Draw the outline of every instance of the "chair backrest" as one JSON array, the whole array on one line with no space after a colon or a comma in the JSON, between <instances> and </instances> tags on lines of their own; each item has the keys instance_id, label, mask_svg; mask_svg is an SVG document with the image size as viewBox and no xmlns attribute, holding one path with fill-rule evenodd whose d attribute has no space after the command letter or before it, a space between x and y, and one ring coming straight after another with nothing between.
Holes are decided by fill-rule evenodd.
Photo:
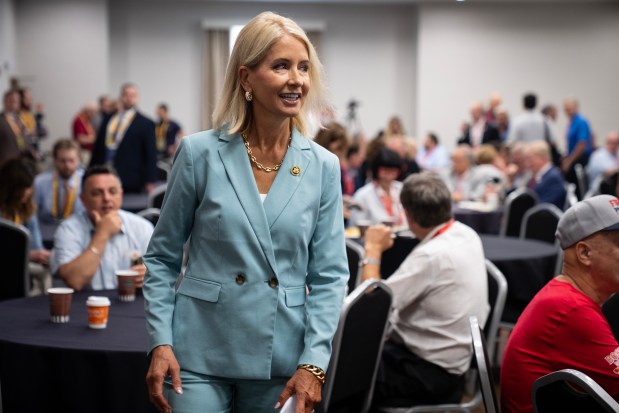
<instances>
[{"instance_id":1,"label":"chair backrest","mask_svg":"<svg viewBox=\"0 0 619 413\"><path fill-rule=\"evenodd\" d=\"M593 181L588 188L587 192L585 194L584 199L587 199L593 196L595 196L601 194L601 187L602 183L605 178L604 174L599 174Z\"/></svg>"},{"instance_id":2,"label":"chair backrest","mask_svg":"<svg viewBox=\"0 0 619 413\"><path fill-rule=\"evenodd\" d=\"M392 292L381 280L366 280L345 298L340 317L338 328L333 341L333 348L331 360L327 373L327 379L323 388L322 401L315 410L320 413L332 413L345 412L366 413L369 409L372 397L376 373L378 368L386 331L388 319L392 305Z\"/></svg>"},{"instance_id":3,"label":"chair backrest","mask_svg":"<svg viewBox=\"0 0 619 413\"><path fill-rule=\"evenodd\" d=\"M576 180L577 188L576 194L579 200L584 199L585 194L588 189L588 183L587 174L585 170L582 165L578 163L574 165L574 171L576 176Z\"/></svg>"},{"instance_id":4,"label":"chair backrest","mask_svg":"<svg viewBox=\"0 0 619 413\"><path fill-rule=\"evenodd\" d=\"M573 183L566 183L565 185L566 193L566 197L564 209L565 210L573 206L578 202L577 189L576 185Z\"/></svg>"},{"instance_id":5,"label":"chair backrest","mask_svg":"<svg viewBox=\"0 0 619 413\"><path fill-rule=\"evenodd\" d=\"M158 170L159 180L166 182L167 182L168 179L171 172L171 164L168 162L162 160L158 160L156 164Z\"/></svg>"},{"instance_id":6,"label":"chair backrest","mask_svg":"<svg viewBox=\"0 0 619 413\"><path fill-rule=\"evenodd\" d=\"M556 412L585 412L589 413L604 412L619 412L619 404L598 384L584 373L570 369L565 369L548 374L536 380L533 385L532 390L533 411L537 413Z\"/></svg>"},{"instance_id":7,"label":"chair backrest","mask_svg":"<svg viewBox=\"0 0 619 413\"><path fill-rule=\"evenodd\" d=\"M509 194L506 198L504 204L504 210L500 234L502 236L519 237L521 225L525 213L537 203L538 199L537 195L532 191L527 189L518 189Z\"/></svg>"},{"instance_id":8,"label":"chair backrest","mask_svg":"<svg viewBox=\"0 0 619 413\"><path fill-rule=\"evenodd\" d=\"M483 332L475 316L470 316L470 324L473 346L475 360L479 376L479 382L485 406L485 413L498 413L498 408L497 397L495 392L494 381L492 376L491 365Z\"/></svg>"},{"instance_id":9,"label":"chair backrest","mask_svg":"<svg viewBox=\"0 0 619 413\"><path fill-rule=\"evenodd\" d=\"M393 246L383 252L381 257L380 274L383 279L387 278L397 270L400 265L413 249L420 241L416 238L408 236L396 236Z\"/></svg>"},{"instance_id":10,"label":"chair backrest","mask_svg":"<svg viewBox=\"0 0 619 413\"><path fill-rule=\"evenodd\" d=\"M488 301L490 305L490 312L483 330L487 344L488 352L491 362L494 359L496 348L497 335L499 326L502 316L506 300L508 287L507 281L501 271L490 261L486 258L485 263L488 276Z\"/></svg>"},{"instance_id":11,"label":"chair backrest","mask_svg":"<svg viewBox=\"0 0 619 413\"><path fill-rule=\"evenodd\" d=\"M0 261L2 264L2 274L0 277L0 300L8 299L12 298L25 297L30 289L30 281L28 269L28 260L30 241L30 236L28 232L25 228L10 221L0 218Z\"/></svg>"},{"instance_id":12,"label":"chair backrest","mask_svg":"<svg viewBox=\"0 0 619 413\"><path fill-rule=\"evenodd\" d=\"M349 273L348 288L348 293L352 292L357 286L359 282L362 268L362 261L364 257L365 252L362 246L357 242L353 240L346 239L346 250L348 262Z\"/></svg>"},{"instance_id":13,"label":"chair backrest","mask_svg":"<svg viewBox=\"0 0 619 413\"><path fill-rule=\"evenodd\" d=\"M520 234L520 239L532 239L545 242L552 244L557 244L555 234L559 220L564 213L553 204L543 203L535 206L527 211L524 216Z\"/></svg>"},{"instance_id":14,"label":"chair backrest","mask_svg":"<svg viewBox=\"0 0 619 413\"><path fill-rule=\"evenodd\" d=\"M160 214L160 209L158 208L148 208L135 213L138 215L148 220L154 225L156 225L158 221Z\"/></svg>"},{"instance_id":15,"label":"chair backrest","mask_svg":"<svg viewBox=\"0 0 619 413\"><path fill-rule=\"evenodd\" d=\"M161 184L154 188L151 193L150 192L148 196L147 207L150 208L161 208L166 189L167 189L167 184Z\"/></svg>"},{"instance_id":16,"label":"chair backrest","mask_svg":"<svg viewBox=\"0 0 619 413\"><path fill-rule=\"evenodd\" d=\"M607 320L616 339L619 340L619 294L615 294L602 305L602 310Z\"/></svg>"}]
</instances>

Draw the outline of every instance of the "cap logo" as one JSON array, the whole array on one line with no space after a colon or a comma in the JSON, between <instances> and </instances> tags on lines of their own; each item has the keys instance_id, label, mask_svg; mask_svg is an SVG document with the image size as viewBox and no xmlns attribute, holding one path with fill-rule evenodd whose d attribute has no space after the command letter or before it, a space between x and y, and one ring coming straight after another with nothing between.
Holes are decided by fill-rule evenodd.
<instances>
[{"instance_id":1,"label":"cap logo","mask_svg":"<svg viewBox=\"0 0 619 413\"><path fill-rule=\"evenodd\" d=\"M619 200L615 199L611 199L613 200L609 200L609 202L611 206L619 216Z\"/></svg>"}]
</instances>

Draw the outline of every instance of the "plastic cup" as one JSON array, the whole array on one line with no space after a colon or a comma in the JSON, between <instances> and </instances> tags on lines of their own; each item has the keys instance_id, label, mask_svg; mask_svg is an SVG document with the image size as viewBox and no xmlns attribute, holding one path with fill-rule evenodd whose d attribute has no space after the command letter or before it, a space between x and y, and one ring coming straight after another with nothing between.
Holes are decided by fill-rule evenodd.
<instances>
[{"instance_id":1,"label":"plastic cup","mask_svg":"<svg viewBox=\"0 0 619 413\"><path fill-rule=\"evenodd\" d=\"M102 329L106 328L107 324L109 311L110 301L107 297L95 296L90 296L86 302L88 309L88 317L89 327L95 329Z\"/></svg>"},{"instance_id":2,"label":"plastic cup","mask_svg":"<svg viewBox=\"0 0 619 413\"><path fill-rule=\"evenodd\" d=\"M70 288L49 288L47 292L50 304L50 311L51 321L54 323L67 323L70 319L70 311L74 290Z\"/></svg>"},{"instance_id":3,"label":"plastic cup","mask_svg":"<svg viewBox=\"0 0 619 413\"><path fill-rule=\"evenodd\" d=\"M365 233L369 227L370 225L371 227L372 223L370 220L359 220L357 223L357 227L359 228L360 238L363 238L365 235Z\"/></svg>"},{"instance_id":4,"label":"plastic cup","mask_svg":"<svg viewBox=\"0 0 619 413\"><path fill-rule=\"evenodd\" d=\"M118 298L120 301L127 302L135 301L136 293L136 281L139 274L136 270L117 270L116 273L118 280Z\"/></svg>"}]
</instances>

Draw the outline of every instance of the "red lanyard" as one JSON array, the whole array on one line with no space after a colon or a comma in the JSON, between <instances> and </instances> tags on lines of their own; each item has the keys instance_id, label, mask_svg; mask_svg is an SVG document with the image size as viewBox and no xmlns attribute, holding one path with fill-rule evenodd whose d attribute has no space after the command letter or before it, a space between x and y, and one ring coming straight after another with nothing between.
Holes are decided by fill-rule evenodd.
<instances>
[{"instance_id":1,"label":"red lanyard","mask_svg":"<svg viewBox=\"0 0 619 413\"><path fill-rule=\"evenodd\" d=\"M432 239L437 237L445 232L454 224L455 220L452 218L448 223L437 231L432 237Z\"/></svg>"}]
</instances>

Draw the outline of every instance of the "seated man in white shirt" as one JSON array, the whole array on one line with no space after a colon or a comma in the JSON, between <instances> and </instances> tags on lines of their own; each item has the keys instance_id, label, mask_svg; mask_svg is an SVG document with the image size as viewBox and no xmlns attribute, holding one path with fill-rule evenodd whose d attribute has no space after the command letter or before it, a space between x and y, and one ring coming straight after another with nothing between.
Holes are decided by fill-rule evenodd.
<instances>
[{"instance_id":1,"label":"seated man in white shirt","mask_svg":"<svg viewBox=\"0 0 619 413\"><path fill-rule=\"evenodd\" d=\"M484 326L489 310L487 299L487 277L482 243L476 232L467 226L453 220L451 213L451 198L449 190L441 179L427 172L408 177L402 188L401 198L410 230L422 241L386 281L391 288L394 298L394 310L390 317L389 340L385 343L374 395L374 404L385 406L408 406L446 402L458 402L462 395L464 374L468 369L472 356L469 317L474 314ZM362 279L380 279L380 259L383 252L393 244L389 228L382 226L368 228L365 237L365 257Z\"/></svg>"},{"instance_id":2,"label":"seated man in white shirt","mask_svg":"<svg viewBox=\"0 0 619 413\"><path fill-rule=\"evenodd\" d=\"M76 213L83 212L84 208L80 199L81 182L84 171L80 166L79 149L77 142L69 139L60 139L53 146L54 169L37 175L35 179L35 189L34 193L39 221L45 223L52 223L61 221Z\"/></svg>"},{"instance_id":3,"label":"seated man in white shirt","mask_svg":"<svg viewBox=\"0 0 619 413\"><path fill-rule=\"evenodd\" d=\"M586 167L590 190L594 186L599 176L609 176L619 171L619 157L618 153L619 145L619 132L615 131L612 131L607 134L605 145L597 149L593 152L589 161Z\"/></svg>"},{"instance_id":4,"label":"seated man in white shirt","mask_svg":"<svg viewBox=\"0 0 619 413\"><path fill-rule=\"evenodd\" d=\"M145 219L134 214L119 209L122 202L122 190L120 180L112 166L91 166L83 175L81 199L86 211L72 216L64 221L56 230L51 265L52 273L57 275L70 287L78 291L84 289L100 290L117 288L116 270L131 269L138 271L139 275L137 285L141 286L145 271L144 264L132 265L132 255L136 254L140 256L144 254L153 231L153 225Z\"/></svg>"}]
</instances>

